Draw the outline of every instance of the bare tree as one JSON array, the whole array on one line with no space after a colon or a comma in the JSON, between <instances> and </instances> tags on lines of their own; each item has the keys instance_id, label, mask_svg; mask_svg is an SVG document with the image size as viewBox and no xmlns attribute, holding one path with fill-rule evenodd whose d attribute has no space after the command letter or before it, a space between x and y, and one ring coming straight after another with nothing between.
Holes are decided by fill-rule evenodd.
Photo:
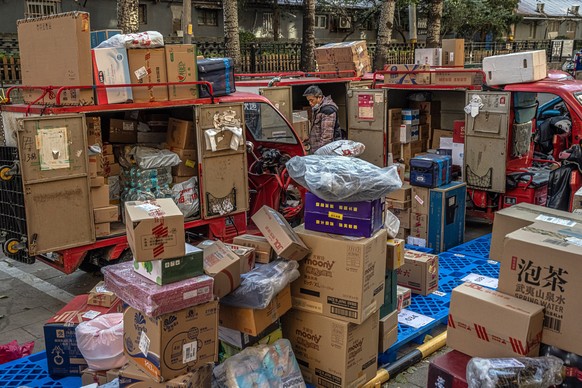
<instances>
[{"instance_id":1,"label":"bare tree","mask_svg":"<svg viewBox=\"0 0 582 388\"><path fill-rule=\"evenodd\" d=\"M241 61L242 63L239 35L238 10L238 4L237 0L223 0L224 29L226 54L232 59L235 67L235 71L241 71Z\"/></svg>"},{"instance_id":2,"label":"bare tree","mask_svg":"<svg viewBox=\"0 0 582 388\"><path fill-rule=\"evenodd\" d=\"M375 57L374 60L374 70L383 70L385 64L387 59L387 56L392 37L392 32L394 21L394 16L396 5L396 0L383 0L380 9L380 16L377 36Z\"/></svg>"},{"instance_id":3,"label":"bare tree","mask_svg":"<svg viewBox=\"0 0 582 388\"><path fill-rule=\"evenodd\" d=\"M441 22L443 14L444 0L430 0L428 3L427 30L426 43L426 47L432 48L439 47L441 38Z\"/></svg>"},{"instance_id":4,"label":"bare tree","mask_svg":"<svg viewBox=\"0 0 582 388\"><path fill-rule=\"evenodd\" d=\"M139 0L117 0L117 12L118 28L120 28L124 34L131 33L135 33L139 31Z\"/></svg>"},{"instance_id":5,"label":"bare tree","mask_svg":"<svg viewBox=\"0 0 582 388\"><path fill-rule=\"evenodd\" d=\"M303 71L315 71L315 59L314 55L315 43L315 7L316 5L315 0L304 0L303 25L302 44L300 69Z\"/></svg>"}]
</instances>

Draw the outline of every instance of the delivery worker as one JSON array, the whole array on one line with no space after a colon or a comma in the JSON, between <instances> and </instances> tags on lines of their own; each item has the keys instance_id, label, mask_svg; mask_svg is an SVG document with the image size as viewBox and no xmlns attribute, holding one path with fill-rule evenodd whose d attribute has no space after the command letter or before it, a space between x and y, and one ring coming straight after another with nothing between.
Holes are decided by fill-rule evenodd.
<instances>
[{"instance_id":1,"label":"delivery worker","mask_svg":"<svg viewBox=\"0 0 582 388\"><path fill-rule=\"evenodd\" d=\"M330 96L324 96L320 88L316 85L312 85L307 88L303 94L308 101L312 109L312 121L310 124L309 138L307 141L306 148L310 153L314 153L318 149L327 144L333 141L342 139L344 137L339 124L338 113L338 108Z\"/></svg>"}]
</instances>

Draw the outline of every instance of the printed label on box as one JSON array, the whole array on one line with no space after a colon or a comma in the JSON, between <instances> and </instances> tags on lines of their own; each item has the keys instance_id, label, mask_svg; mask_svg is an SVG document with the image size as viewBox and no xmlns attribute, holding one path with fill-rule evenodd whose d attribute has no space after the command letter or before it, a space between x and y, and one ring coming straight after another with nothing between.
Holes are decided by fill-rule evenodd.
<instances>
[{"instance_id":1,"label":"printed label on box","mask_svg":"<svg viewBox=\"0 0 582 388\"><path fill-rule=\"evenodd\" d=\"M149 350L150 344L150 340L146 334L145 331L142 331L140 337L138 346L141 352L147 357Z\"/></svg>"},{"instance_id":2,"label":"printed label on box","mask_svg":"<svg viewBox=\"0 0 582 388\"><path fill-rule=\"evenodd\" d=\"M194 341L183 345L183 358L182 363L185 364L196 360L197 358L197 341Z\"/></svg>"},{"instance_id":3,"label":"printed label on box","mask_svg":"<svg viewBox=\"0 0 582 388\"><path fill-rule=\"evenodd\" d=\"M398 315L398 322L405 325L410 326L417 329L427 325L428 324L435 320L432 318L406 309L402 309Z\"/></svg>"}]
</instances>

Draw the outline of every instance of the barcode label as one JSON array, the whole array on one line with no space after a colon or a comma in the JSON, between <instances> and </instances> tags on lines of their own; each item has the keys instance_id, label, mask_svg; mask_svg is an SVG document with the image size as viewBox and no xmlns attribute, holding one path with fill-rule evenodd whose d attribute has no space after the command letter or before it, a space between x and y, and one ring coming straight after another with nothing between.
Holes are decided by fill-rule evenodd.
<instances>
[{"instance_id":1,"label":"barcode label","mask_svg":"<svg viewBox=\"0 0 582 388\"><path fill-rule=\"evenodd\" d=\"M543 242L558 246L567 247L569 246L568 242L562 240L547 238L549 239L544 239Z\"/></svg>"},{"instance_id":2,"label":"barcode label","mask_svg":"<svg viewBox=\"0 0 582 388\"><path fill-rule=\"evenodd\" d=\"M340 388L340 386L325 380L320 378L318 378L318 385L325 388Z\"/></svg>"},{"instance_id":3,"label":"barcode label","mask_svg":"<svg viewBox=\"0 0 582 388\"><path fill-rule=\"evenodd\" d=\"M544 318L543 326L553 331L560 333L561 331L561 319L559 319L552 317L546 315Z\"/></svg>"},{"instance_id":4,"label":"barcode label","mask_svg":"<svg viewBox=\"0 0 582 388\"><path fill-rule=\"evenodd\" d=\"M147 336L145 332L146 331L142 331L140 337L138 346L143 355L147 357L149 350L150 344L150 340Z\"/></svg>"},{"instance_id":5,"label":"barcode label","mask_svg":"<svg viewBox=\"0 0 582 388\"><path fill-rule=\"evenodd\" d=\"M197 358L197 341L194 341L183 345L183 364L186 364L196 360Z\"/></svg>"},{"instance_id":6,"label":"barcode label","mask_svg":"<svg viewBox=\"0 0 582 388\"><path fill-rule=\"evenodd\" d=\"M541 214L536 219L536 220L540 220L546 222L557 224L559 225L571 227L576 225L576 222L569 220L563 219L556 217L549 216Z\"/></svg>"},{"instance_id":7,"label":"barcode label","mask_svg":"<svg viewBox=\"0 0 582 388\"><path fill-rule=\"evenodd\" d=\"M330 307L330 312L333 314L337 315L354 319L358 319L358 313L354 311L351 311L346 309L333 306Z\"/></svg>"}]
</instances>

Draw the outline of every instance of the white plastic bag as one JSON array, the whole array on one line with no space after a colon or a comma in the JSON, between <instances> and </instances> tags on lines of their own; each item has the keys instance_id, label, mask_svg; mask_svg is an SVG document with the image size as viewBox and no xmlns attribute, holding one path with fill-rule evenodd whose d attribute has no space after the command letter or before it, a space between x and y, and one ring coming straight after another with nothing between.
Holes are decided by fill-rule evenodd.
<instances>
[{"instance_id":1,"label":"white plastic bag","mask_svg":"<svg viewBox=\"0 0 582 388\"><path fill-rule=\"evenodd\" d=\"M89 368L99 371L113 369L122 367L127 361L124 355L123 344L123 313L113 313L99 316L92 320L80 323L75 329L77 345L81 353L87 362Z\"/></svg>"},{"instance_id":2,"label":"white plastic bag","mask_svg":"<svg viewBox=\"0 0 582 388\"><path fill-rule=\"evenodd\" d=\"M193 177L184 182L175 184L172 189L172 197L185 218L191 217L199 213L199 207L200 203L199 198L197 177Z\"/></svg>"},{"instance_id":3,"label":"white plastic bag","mask_svg":"<svg viewBox=\"0 0 582 388\"><path fill-rule=\"evenodd\" d=\"M400 226L400 221L393 213L388 210L386 210L384 226L387 231L389 239L390 238L395 238L398 233Z\"/></svg>"},{"instance_id":4,"label":"white plastic bag","mask_svg":"<svg viewBox=\"0 0 582 388\"><path fill-rule=\"evenodd\" d=\"M318 149L313 153L316 155L325 155L348 156L353 156L353 157L361 155L365 150L365 144L351 140L338 140L325 145Z\"/></svg>"},{"instance_id":5,"label":"white plastic bag","mask_svg":"<svg viewBox=\"0 0 582 388\"><path fill-rule=\"evenodd\" d=\"M169 150L152 148L148 147L138 146L132 149L131 153L137 164L142 169L151 169L175 166L179 165L181 162L179 155Z\"/></svg>"},{"instance_id":6,"label":"white plastic bag","mask_svg":"<svg viewBox=\"0 0 582 388\"><path fill-rule=\"evenodd\" d=\"M118 34L111 37L105 41L99 44L96 48L150 48L163 47L164 45L163 35L156 31L147 31L143 32L126 34Z\"/></svg>"}]
</instances>

